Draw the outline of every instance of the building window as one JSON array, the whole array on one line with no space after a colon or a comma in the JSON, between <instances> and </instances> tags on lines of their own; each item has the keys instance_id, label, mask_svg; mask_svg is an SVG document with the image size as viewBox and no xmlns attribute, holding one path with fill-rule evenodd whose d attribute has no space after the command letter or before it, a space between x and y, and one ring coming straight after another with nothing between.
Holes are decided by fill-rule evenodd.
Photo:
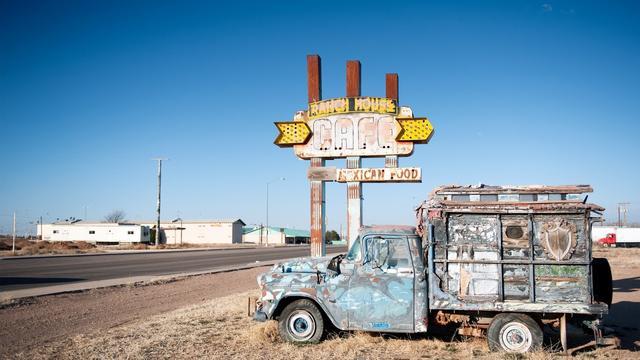
<instances>
[{"instance_id":1,"label":"building window","mask_svg":"<svg viewBox=\"0 0 640 360\"><path fill-rule=\"evenodd\" d=\"M53 234L58 234L58 230L53 230Z\"/></svg>"},{"instance_id":2,"label":"building window","mask_svg":"<svg viewBox=\"0 0 640 360\"><path fill-rule=\"evenodd\" d=\"M89 233L90 234L95 234L95 231L94 230L90 230Z\"/></svg>"},{"instance_id":3,"label":"building window","mask_svg":"<svg viewBox=\"0 0 640 360\"><path fill-rule=\"evenodd\" d=\"M134 231L128 231L129 236L130 235L133 235L134 233Z\"/></svg>"}]
</instances>

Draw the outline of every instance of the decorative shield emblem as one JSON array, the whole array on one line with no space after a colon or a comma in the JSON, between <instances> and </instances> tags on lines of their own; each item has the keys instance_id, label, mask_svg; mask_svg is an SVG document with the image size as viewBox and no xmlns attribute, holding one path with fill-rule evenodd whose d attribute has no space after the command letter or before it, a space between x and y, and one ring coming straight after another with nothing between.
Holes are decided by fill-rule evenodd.
<instances>
[{"instance_id":1,"label":"decorative shield emblem","mask_svg":"<svg viewBox=\"0 0 640 360\"><path fill-rule=\"evenodd\" d=\"M540 232L540 239L548 258L557 260L557 261L569 259L575 250L576 244L576 225L563 219L554 219L554 220L544 223Z\"/></svg>"}]
</instances>

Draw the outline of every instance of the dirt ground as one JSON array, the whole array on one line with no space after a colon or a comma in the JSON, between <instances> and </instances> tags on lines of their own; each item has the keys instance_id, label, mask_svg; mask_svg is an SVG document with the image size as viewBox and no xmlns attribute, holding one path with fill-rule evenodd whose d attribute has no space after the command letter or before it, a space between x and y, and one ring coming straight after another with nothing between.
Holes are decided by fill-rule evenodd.
<instances>
[{"instance_id":1,"label":"dirt ground","mask_svg":"<svg viewBox=\"0 0 640 360\"><path fill-rule=\"evenodd\" d=\"M134 359L165 358L319 359L336 358L363 359L391 358L398 359L465 359L469 358L492 359L541 359L564 358L557 353L542 351L524 356L490 353L483 338L465 341L427 336L381 336L362 333L348 334L334 334L320 344L300 347L281 342L274 321L263 324L252 322L246 315L246 297L256 295L255 276L260 270L221 274L217 278L199 277L162 285L99 291L38 299L33 303L0 310L1 356L15 358L56 358L67 359L130 358ZM640 338L640 249L604 249L594 251L594 257L608 257L613 267L614 285L614 304L606 321L607 325L615 330L623 343L622 349L602 349L577 354L577 359L622 359L639 358ZM23 323L31 324L28 328L21 327ZM201 287L209 287L211 291L204 291Z\"/></svg>"},{"instance_id":2,"label":"dirt ground","mask_svg":"<svg viewBox=\"0 0 640 360\"><path fill-rule=\"evenodd\" d=\"M609 314L605 318L604 324L608 327L614 329L621 340L623 348L635 351L640 351L640 249L622 248L612 248L604 249L594 249L593 257L606 257L609 261L612 267L613 283L613 304ZM640 353L633 354L635 358L640 358Z\"/></svg>"},{"instance_id":3,"label":"dirt ground","mask_svg":"<svg viewBox=\"0 0 640 360\"><path fill-rule=\"evenodd\" d=\"M73 242L60 242L38 241L32 241L22 238L16 239L16 252L13 254L12 247L12 239L8 238L0 238L0 256L18 256L33 255L56 254L71 254L90 253L101 252L95 245L83 241Z\"/></svg>"},{"instance_id":4,"label":"dirt ground","mask_svg":"<svg viewBox=\"0 0 640 360\"><path fill-rule=\"evenodd\" d=\"M263 267L253 269L193 277L168 283L144 286L126 286L114 288L97 289L85 292L39 297L0 308L0 358L11 358L16 352L36 349L42 347L46 348L51 345L80 334L100 334L109 329L147 319L152 316L195 304L200 304L216 298L257 288L256 276L269 268Z\"/></svg>"}]
</instances>

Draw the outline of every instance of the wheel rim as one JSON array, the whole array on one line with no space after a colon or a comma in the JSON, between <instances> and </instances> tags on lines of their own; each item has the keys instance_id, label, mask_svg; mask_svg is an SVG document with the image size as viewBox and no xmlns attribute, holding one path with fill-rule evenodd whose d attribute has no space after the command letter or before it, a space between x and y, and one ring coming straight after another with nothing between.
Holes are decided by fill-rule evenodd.
<instances>
[{"instance_id":1,"label":"wheel rim","mask_svg":"<svg viewBox=\"0 0 640 360\"><path fill-rule=\"evenodd\" d=\"M512 322L505 325L500 332L500 341L504 350L511 352L518 352L522 353L527 351L531 348L532 342L532 336L531 332L527 326L519 322Z\"/></svg>"},{"instance_id":2,"label":"wheel rim","mask_svg":"<svg viewBox=\"0 0 640 360\"><path fill-rule=\"evenodd\" d=\"M295 310L289 317L287 323L287 327L289 332L296 340L303 341L307 340L311 338L315 332L316 325L314 320L310 313L304 310Z\"/></svg>"}]
</instances>

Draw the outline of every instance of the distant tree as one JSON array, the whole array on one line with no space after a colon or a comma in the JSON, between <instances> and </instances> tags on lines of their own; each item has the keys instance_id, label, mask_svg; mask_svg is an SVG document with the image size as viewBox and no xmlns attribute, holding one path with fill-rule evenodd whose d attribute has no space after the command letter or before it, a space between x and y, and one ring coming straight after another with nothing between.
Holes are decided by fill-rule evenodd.
<instances>
[{"instance_id":1,"label":"distant tree","mask_svg":"<svg viewBox=\"0 0 640 360\"><path fill-rule=\"evenodd\" d=\"M126 215L124 211L120 210L113 210L104 217L105 222L110 223L117 223L125 221L125 219Z\"/></svg>"},{"instance_id":2,"label":"distant tree","mask_svg":"<svg viewBox=\"0 0 640 360\"><path fill-rule=\"evenodd\" d=\"M325 241L329 242L332 241L336 241L340 240L340 235L334 230L330 230L325 233Z\"/></svg>"}]
</instances>

